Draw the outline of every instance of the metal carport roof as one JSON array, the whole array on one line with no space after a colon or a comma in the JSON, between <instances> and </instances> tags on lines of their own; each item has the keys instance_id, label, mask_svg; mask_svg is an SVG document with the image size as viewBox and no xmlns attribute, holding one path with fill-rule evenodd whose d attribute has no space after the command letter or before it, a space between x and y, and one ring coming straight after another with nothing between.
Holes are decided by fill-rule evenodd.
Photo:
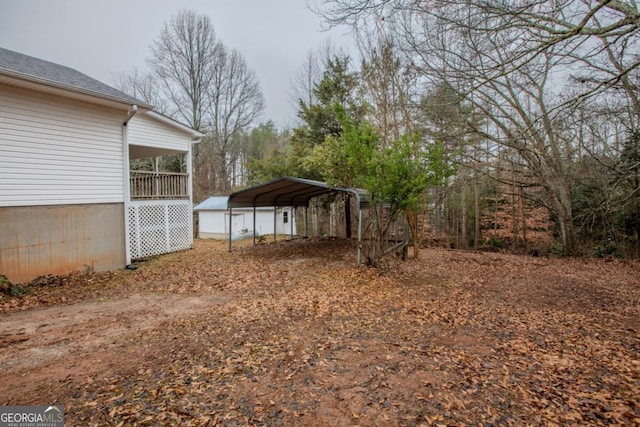
<instances>
[{"instance_id":1,"label":"metal carport roof","mask_svg":"<svg viewBox=\"0 0 640 427\"><path fill-rule=\"evenodd\" d=\"M354 195L359 209L368 209L369 205L369 196L366 190L361 189L330 186L323 182L305 179L288 177L283 177L275 180L238 191L233 193L229 196L228 203L229 208L274 206L281 207L288 206L299 207L308 206L311 199L317 196L333 192L344 192Z\"/></svg>"},{"instance_id":2,"label":"metal carport roof","mask_svg":"<svg viewBox=\"0 0 640 427\"><path fill-rule=\"evenodd\" d=\"M230 212L229 217L229 251L232 251L232 218L231 211L235 208L254 207L254 224L255 222L255 208L271 206L282 207L308 207L310 200L314 197L334 192L340 192L352 194L355 198L359 210L358 221L358 243L362 242L362 211L369 208L369 195L367 191L362 189L330 186L323 182L305 179L288 177L283 177L275 180L238 191L231 194L228 199L227 205ZM361 255L361 243L357 250L357 262L360 263ZM256 238L254 225L254 245ZM305 236L306 234L306 223L305 225ZM274 232L276 227L274 222Z\"/></svg>"}]
</instances>

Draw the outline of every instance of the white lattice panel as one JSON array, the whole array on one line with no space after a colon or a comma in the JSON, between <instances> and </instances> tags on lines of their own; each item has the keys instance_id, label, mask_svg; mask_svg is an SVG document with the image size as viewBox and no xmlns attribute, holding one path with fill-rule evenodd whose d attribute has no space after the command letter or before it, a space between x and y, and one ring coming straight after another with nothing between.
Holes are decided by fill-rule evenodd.
<instances>
[{"instance_id":1,"label":"white lattice panel","mask_svg":"<svg viewBox=\"0 0 640 427\"><path fill-rule=\"evenodd\" d=\"M129 229L129 246L132 259L141 258L190 248L193 242L192 233L192 222L191 206L188 201L137 201L130 204L128 213Z\"/></svg>"}]
</instances>

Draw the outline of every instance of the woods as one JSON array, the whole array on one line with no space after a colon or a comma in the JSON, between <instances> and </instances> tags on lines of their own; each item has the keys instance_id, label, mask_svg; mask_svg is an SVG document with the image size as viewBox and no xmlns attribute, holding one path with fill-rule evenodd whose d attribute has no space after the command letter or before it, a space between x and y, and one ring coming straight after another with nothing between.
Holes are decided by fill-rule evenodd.
<instances>
[{"instance_id":1,"label":"woods","mask_svg":"<svg viewBox=\"0 0 640 427\"><path fill-rule=\"evenodd\" d=\"M369 190L377 205L390 207L389 219L406 218L416 249L425 241L463 248L495 247L525 252L640 257L640 203L638 139L640 132L638 9L636 3L623 1L497 2L447 0L442 2L331 0L314 3L314 9L329 26L347 26L352 32L359 55L350 55L328 43L311 49L291 82L290 94L297 107L297 123L284 130L268 119L258 123L265 102L255 75L242 56L219 40L209 18L184 9L165 24L149 52L150 75L135 72L121 77L121 88L162 108L163 112L207 133L194 152L194 201L286 175L326 181L338 186L358 186ZM165 168L180 168L180 159L164 160ZM370 221L383 227L374 236L384 233L384 221Z\"/></svg>"},{"instance_id":2,"label":"woods","mask_svg":"<svg viewBox=\"0 0 640 427\"><path fill-rule=\"evenodd\" d=\"M584 182L596 179L601 183L620 183L616 165L626 156L620 148L637 132L638 44L636 39L640 15L634 2L472 2L352 1L325 1L317 7L329 25L348 24L358 38L383 40L394 48L399 62L404 62L404 69L415 76L408 91L396 90L397 94L414 94L395 107L402 112L415 105L413 121L424 125L424 140L445 140L450 161L458 165L458 173L438 190L434 202L436 226L451 238L456 234L462 236L461 246L469 246L468 223L474 222L474 246L478 245L478 224L482 224L479 178L488 186L513 196L512 228L517 229L517 211L526 221L526 215L515 203L515 199L546 208L559 252L566 254L586 253L594 246L637 257L638 232L633 222L611 226L614 217L631 219L636 191L632 184L623 188L617 184L596 201L585 194ZM451 209L451 190L459 192L460 208ZM472 187L475 196L472 204L466 203L464 195ZM596 237L593 233L595 228L608 231ZM617 198L621 193L628 196L626 203ZM592 219L591 225L584 222L585 216ZM505 243L517 246L517 239ZM591 168L598 163L604 168Z\"/></svg>"}]
</instances>

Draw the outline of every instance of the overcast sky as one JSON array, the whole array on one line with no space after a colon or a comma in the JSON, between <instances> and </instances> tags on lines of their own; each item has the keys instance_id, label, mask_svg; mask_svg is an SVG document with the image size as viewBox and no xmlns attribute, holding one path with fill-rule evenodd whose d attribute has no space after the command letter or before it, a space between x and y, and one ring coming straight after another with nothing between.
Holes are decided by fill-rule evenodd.
<instances>
[{"instance_id":1,"label":"overcast sky","mask_svg":"<svg viewBox=\"0 0 640 427\"><path fill-rule=\"evenodd\" d=\"M300 67L307 53L329 39L336 46L352 51L350 38L345 29L335 29L328 33L322 31L322 20L307 9L305 0L0 0L0 46L18 52L70 67L113 86L116 78L121 72L130 72L136 67L146 71L145 58L149 57L149 46L158 36L163 23L180 10L185 8L208 15L214 24L217 35L226 45L240 51L257 75L266 100L266 109L260 121L271 119L280 127L293 125L296 112L289 95L289 86L294 75Z\"/></svg>"}]
</instances>

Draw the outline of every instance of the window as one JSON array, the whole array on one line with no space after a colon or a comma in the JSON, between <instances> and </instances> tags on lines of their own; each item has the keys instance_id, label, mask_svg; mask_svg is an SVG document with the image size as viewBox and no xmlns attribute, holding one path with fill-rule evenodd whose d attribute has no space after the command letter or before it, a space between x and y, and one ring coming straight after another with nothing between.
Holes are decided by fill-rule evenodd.
<instances>
[{"instance_id":1,"label":"window","mask_svg":"<svg viewBox=\"0 0 640 427\"><path fill-rule=\"evenodd\" d=\"M288 213L289 212L285 211L283 213L283 223L288 223Z\"/></svg>"}]
</instances>

